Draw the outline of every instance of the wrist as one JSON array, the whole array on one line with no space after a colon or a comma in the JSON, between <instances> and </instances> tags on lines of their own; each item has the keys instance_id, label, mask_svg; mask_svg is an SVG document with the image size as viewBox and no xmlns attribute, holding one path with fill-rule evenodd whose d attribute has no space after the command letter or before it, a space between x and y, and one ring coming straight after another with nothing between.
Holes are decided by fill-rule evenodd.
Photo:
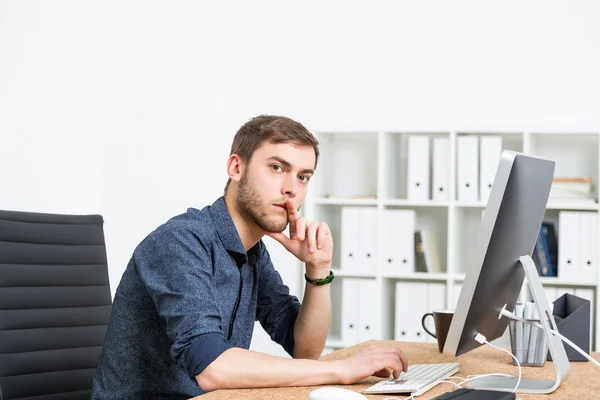
<instances>
[{"instance_id":1,"label":"wrist","mask_svg":"<svg viewBox=\"0 0 600 400\"><path fill-rule=\"evenodd\" d=\"M310 278L305 272L305 279L308 283L313 285L316 286L322 286L330 284L333 280L334 280L335 276L331 270L329 274L326 278L316 279Z\"/></svg>"},{"instance_id":2,"label":"wrist","mask_svg":"<svg viewBox=\"0 0 600 400\"><path fill-rule=\"evenodd\" d=\"M336 384L347 384L354 383L350 381L345 369L343 360L337 360L333 361L328 361L331 367L331 377L334 381L331 383Z\"/></svg>"},{"instance_id":3,"label":"wrist","mask_svg":"<svg viewBox=\"0 0 600 400\"><path fill-rule=\"evenodd\" d=\"M331 267L330 269L330 264L321 265L309 264L307 263L305 268L306 274L309 278L314 279L323 279L327 277L330 273Z\"/></svg>"}]
</instances>

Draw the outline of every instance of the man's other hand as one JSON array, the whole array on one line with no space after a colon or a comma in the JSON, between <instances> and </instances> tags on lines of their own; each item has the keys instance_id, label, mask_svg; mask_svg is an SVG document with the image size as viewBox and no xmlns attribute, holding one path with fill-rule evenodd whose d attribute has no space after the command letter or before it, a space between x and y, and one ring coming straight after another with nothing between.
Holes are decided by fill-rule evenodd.
<instances>
[{"instance_id":1,"label":"man's other hand","mask_svg":"<svg viewBox=\"0 0 600 400\"><path fill-rule=\"evenodd\" d=\"M339 365L339 376L341 384L351 384L371 376L387 378L392 374L394 378L398 378L402 372L408 371L408 359L399 347L371 347L343 360L333 361Z\"/></svg>"}]
</instances>

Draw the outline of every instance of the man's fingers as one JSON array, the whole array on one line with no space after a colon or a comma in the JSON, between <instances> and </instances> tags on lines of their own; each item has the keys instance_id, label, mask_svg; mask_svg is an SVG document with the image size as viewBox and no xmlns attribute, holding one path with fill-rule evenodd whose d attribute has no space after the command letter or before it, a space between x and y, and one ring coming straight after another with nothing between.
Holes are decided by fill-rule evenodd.
<instances>
[{"instance_id":1,"label":"man's fingers","mask_svg":"<svg viewBox=\"0 0 600 400\"><path fill-rule=\"evenodd\" d=\"M386 353L381 356L382 366L391 369L393 374L394 378L398 378L403 371L403 365L397 353ZM389 371L387 375L389 377Z\"/></svg>"},{"instance_id":2,"label":"man's fingers","mask_svg":"<svg viewBox=\"0 0 600 400\"><path fill-rule=\"evenodd\" d=\"M286 207L288 214L288 220L290 223L296 221L298 218L298 214L296 208L295 208L293 200L291 198L286 201Z\"/></svg>"},{"instance_id":3,"label":"man's fingers","mask_svg":"<svg viewBox=\"0 0 600 400\"><path fill-rule=\"evenodd\" d=\"M373 353L381 353L385 354L392 355L397 358L398 358L401 363L401 371L407 372L408 370L409 363L408 359L400 347L392 347L394 346L387 347L383 347L377 346L379 347L373 347L366 350Z\"/></svg>"},{"instance_id":4,"label":"man's fingers","mask_svg":"<svg viewBox=\"0 0 600 400\"><path fill-rule=\"evenodd\" d=\"M317 232L317 249L321 250L323 248L325 241L325 237L329 234L330 234L329 228L327 224L323 222L322 221L319 225Z\"/></svg>"},{"instance_id":5,"label":"man's fingers","mask_svg":"<svg viewBox=\"0 0 600 400\"><path fill-rule=\"evenodd\" d=\"M402 364L402 371L406 372L408 371L409 363L407 356L406 356L400 348L397 348L398 353Z\"/></svg>"},{"instance_id":6,"label":"man's fingers","mask_svg":"<svg viewBox=\"0 0 600 400\"><path fill-rule=\"evenodd\" d=\"M385 352L394 354L400 361L401 362L402 370L404 372L408 371L409 362L408 359L400 347L388 347Z\"/></svg>"},{"instance_id":7,"label":"man's fingers","mask_svg":"<svg viewBox=\"0 0 600 400\"><path fill-rule=\"evenodd\" d=\"M396 357L392 362L394 365L394 367L392 367L393 371L393 375L394 379L396 379L400 376L402 372L407 372L403 369L404 367L400 359L396 359Z\"/></svg>"},{"instance_id":8,"label":"man's fingers","mask_svg":"<svg viewBox=\"0 0 600 400\"><path fill-rule=\"evenodd\" d=\"M307 227L306 231L308 243L308 249L311 254L315 252L317 248L317 230L319 229L320 225L321 224L316 223L312 223L307 226Z\"/></svg>"},{"instance_id":9,"label":"man's fingers","mask_svg":"<svg viewBox=\"0 0 600 400\"><path fill-rule=\"evenodd\" d=\"M408 359L400 347L390 347L388 349L387 347L387 352L392 353L398 358L401 363L401 371L405 371L404 372L408 371L408 366L409 364Z\"/></svg>"},{"instance_id":10,"label":"man's fingers","mask_svg":"<svg viewBox=\"0 0 600 400\"><path fill-rule=\"evenodd\" d=\"M388 378L390 375L390 371L386 368L384 368L374 373L373 376L384 378Z\"/></svg>"},{"instance_id":11,"label":"man's fingers","mask_svg":"<svg viewBox=\"0 0 600 400\"><path fill-rule=\"evenodd\" d=\"M295 235L298 240L302 241L305 239L306 235L306 219L301 217L302 218L298 218L295 222Z\"/></svg>"}]
</instances>

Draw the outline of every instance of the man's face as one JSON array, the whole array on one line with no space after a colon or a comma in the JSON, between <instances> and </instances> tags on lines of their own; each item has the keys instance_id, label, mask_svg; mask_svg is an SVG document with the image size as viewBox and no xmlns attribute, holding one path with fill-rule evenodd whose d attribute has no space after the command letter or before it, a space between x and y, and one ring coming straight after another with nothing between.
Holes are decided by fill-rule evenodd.
<instances>
[{"instance_id":1,"label":"man's face","mask_svg":"<svg viewBox=\"0 0 600 400\"><path fill-rule=\"evenodd\" d=\"M249 219L265 232L282 232L288 224L288 217L286 205L287 199L292 198L296 210L302 205L308 188L308 183L314 172L315 158L314 149L310 146L301 146L288 143L277 144L271 143L266 143L256 150L243 172L238 188L237 202L244 218Z\"/></svg>"}]
</instances>

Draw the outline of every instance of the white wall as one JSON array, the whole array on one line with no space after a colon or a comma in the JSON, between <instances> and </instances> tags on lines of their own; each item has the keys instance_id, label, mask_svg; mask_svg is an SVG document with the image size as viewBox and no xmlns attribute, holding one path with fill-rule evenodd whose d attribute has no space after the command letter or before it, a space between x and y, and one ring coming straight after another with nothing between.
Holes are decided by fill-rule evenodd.
<instances>
[{"instance_id":1,"label":"white wall","mask_svg":"<svg viewBox=\"0 0 600 400\"><path fill-rule=\"evenodd\" d=\"M63 213L101 213L104 217L113 293L135 245L156 226L190 206L203 207L220 195L226 178L225 163L233 134L248 118L260 113L284 114L302 121L311 129L552 129L600 130L600 24L600 3L596 1L375 1L310 1L294 6L273 0L257 2L105 1L5 1L0 2L0 208ZM283 276L297 294L302 280L284 251L270 243ZM262 336L256 343L259 348L276 352Z\"/></svg>"}]
</instances>

